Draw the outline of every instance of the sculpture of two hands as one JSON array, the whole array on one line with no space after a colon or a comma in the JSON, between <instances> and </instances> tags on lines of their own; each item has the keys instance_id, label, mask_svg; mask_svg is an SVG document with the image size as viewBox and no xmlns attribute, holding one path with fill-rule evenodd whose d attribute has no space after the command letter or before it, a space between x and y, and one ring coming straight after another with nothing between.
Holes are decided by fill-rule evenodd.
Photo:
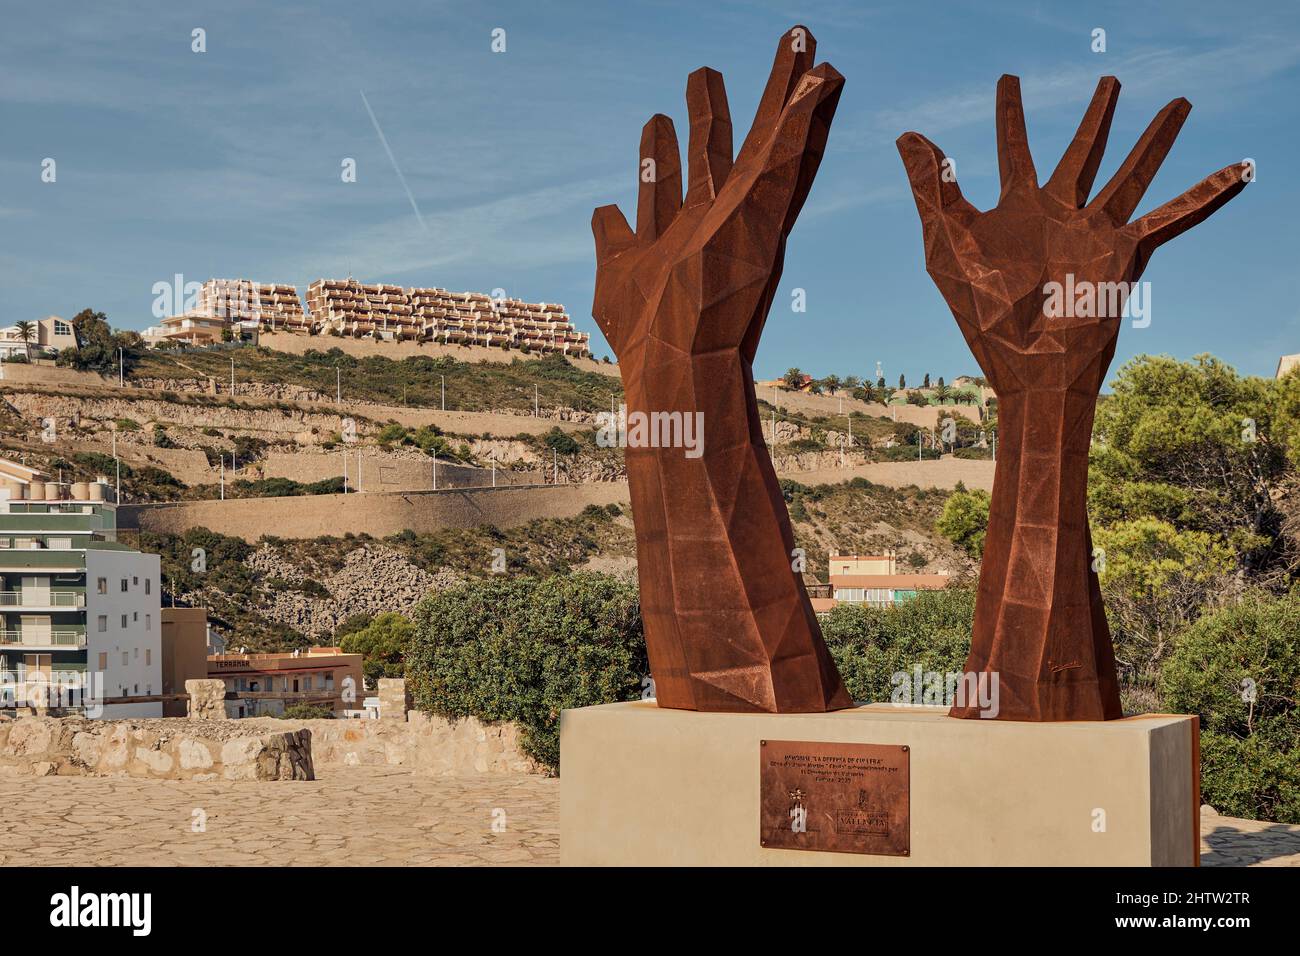
<instances>
[{"instance_id":1,"label":"sculpture of two hands","mask_svg":"<svg viewBox=\"0 0 1300 956\"><path fill-rule=\"evenodd\" d=\"M711 711L819 712L852 703L824 643L798 568L791 525L762 432L751 365L782 272L785 244L819 167L844 80L828 63L814 66L815 40L805 27L784 34L752 127L733 162L731 124L721 74L703 67L688 78L689 135L686 196L672 120L657 114L643 128L636 232L615 206L600 207L592 217L598 265L593 314L620 361L629 413L694 414L704 425L703 453L694 459L671 447L628 447L627 456L647 649L660 706ZM1089 202L1120 88L1115 78L1103 77L1075 137L1046 185L1039 187L1028 144L1017 78L1004 75L997 86L997 138L1002 189L997 207L981 213L964 199L941 150L915 132L897 140L923 226L926 265L999 400L1000 445L967 672L998 674L1000 720L1112 719L1121 716L1111 642L1091 554L1086 502L1087 454L1097 396L1114 352L1121 318L1116 308L1051 309L1044 293L1052 282L1071 289L1125 290L1138 279L1156 247L1203 220L1240 191L1248 180L1232 165L1130 224L1129 220L1170 148L1191 106L1180 98L1161 110L1107 185ZM974 706L954 707L953 716L978 717Z\"/></svg>"}]
</instances>

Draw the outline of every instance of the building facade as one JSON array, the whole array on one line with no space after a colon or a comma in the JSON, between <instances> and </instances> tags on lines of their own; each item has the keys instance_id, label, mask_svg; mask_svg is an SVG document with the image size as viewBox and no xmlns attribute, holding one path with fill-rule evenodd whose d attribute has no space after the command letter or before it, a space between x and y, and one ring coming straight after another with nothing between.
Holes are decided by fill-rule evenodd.
<instances>
[{"instance_id":1,"label":"building facade","mask_svg":"<svg viewBox=\"0 0 1300 956\"><path fill-rule=\"evenodd\" d=\"M48 317L30 322L26 339L17 324L0 329L0 360L8 360L20 355L29 359L43 355L49 356L63 349L78 346L73 323L58 316Z\"/></svg>"},{"instance_id":2,"label":"building facade","mask_svg":"<svg viewBox=\"0 0 1300 956\"><path fill-rule=\"evenodd\" d=\"M809 586L810 601L817 613L825 613L841 603L864 604L875 607L888 607L913 599L923 590L941 590L950 582L948 574L898 574L895 552L890 551L880 555L833 554L828 557L828 584Z\"/></svg>"},{"instance_id":3,"label":"building facade","mask_svg":"<svg viewBox=\"0 0 1300 956\"><path fill-rule=\"evenodd\" d=\"M130 700L161 693L160 556L142 553L117 542L116 510L106 478L92 483L61 484L13 462L0 462L0 697L0 707L47 709L104 718L162 716L162 704Z\"/></svg>"},{"instance_id":4,"label":"building facade","mask_svg":"<svg viewBox=\"0 0 1300 956\"><path fill-rule=\"evenodd\" d=\"M310 703L325 706L341 716L345 710L356 708L362 694L362 655L345 653L336 647L313 647L302 651L275 653L229 653L209 656L207 677L224 681L228 692L271 695L226 701L227 714L233 718L279 715L289 704Z\"/></svg>"}]
</instances>

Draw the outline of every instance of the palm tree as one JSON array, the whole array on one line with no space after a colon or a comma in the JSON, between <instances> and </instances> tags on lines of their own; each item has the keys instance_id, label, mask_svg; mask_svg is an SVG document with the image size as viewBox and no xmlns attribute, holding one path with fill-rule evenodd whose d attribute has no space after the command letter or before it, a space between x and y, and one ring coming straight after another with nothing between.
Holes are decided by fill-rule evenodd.
<instances>
[{"instance_id":1,"label":"palm tree","mask_svg":"<svg viewBox=\"0 0 1300 956\"><path fill-rule=\"evenodd\" d=\"M25 350L26 356L30 361L31 355L31 341L37 331L34 322L23 320L16 323L15 328L19 338L25 344Z\"/></svg>"}]
</instances>

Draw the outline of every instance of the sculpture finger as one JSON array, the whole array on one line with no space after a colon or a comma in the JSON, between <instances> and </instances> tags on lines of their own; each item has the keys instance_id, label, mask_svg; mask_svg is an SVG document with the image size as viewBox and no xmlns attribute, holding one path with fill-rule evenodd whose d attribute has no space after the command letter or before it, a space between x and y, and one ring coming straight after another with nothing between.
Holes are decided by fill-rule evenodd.
<instances>
[{"instance_id":1,"label":"sculpture finger","mask_svg":"<svg viewBox=\"0 0 1300 956\"><path fill-rule=\"evenodd\" d=\"M591 225L596 249L596 255L598 267L610 258L615 257L635 245L636 237L618 206L614 203L594 209Z\"/></svg>"},{"instance_id":2,"label":"sculpture finger","mask_svg":"<svg viewBox=\"0 0 1300 956\"><path fill-rule=\"evenodd\" d=\"M1176 198L1143 216L1128 226L1126 230L1138 237L1140 265L1144 265L1156 248L1205 220L1245 188L1248 181L1240 164L1233 164L1211 175Z\"/></svg>"},{"instance_id":3,"label":"sculpture finger","mask_svg":"<svg viewBox=\"0 0 1300 956\"><path fill-rule=\"evenodd\" d=\"M811 69L815 61L816 39L806 27L798 25L782 35L778 44L772 69L750 130L738 156L738 162L742 162L765 144L773 133L787 103L801 77Z\"/></svg>"},{"instance_id":4,"label":"sculpture finger","mask_svg":"<svg viewBox=\"0 0 1300 956\"><path fill-rule=\"evenodd\" d=\"M640 181L637 216L637 238L650 243L665 232L680 209L682 201L681 168L679 147L672 119L662 114L655 114L643 128L640 147L639 177Z\"/></svg>"},{"instance_id":5,"label":"sculpture finger","mask_svg":"<svg viewBox=\"0 0 1300 956\"><path fill-rule=\"evenodd\" d=\"M945 166L946 155L935 144L919 133L907 132L895 142L904 164L923 225L928 228L942 215L952 215L960 221L967 220L977 214L977 210L964 198L955 177L951 172L951 165Z\"/></svg>"},{"instance_id":6,"label":"sculpture finger","mask_svg":"<svg viewBox=\"0 0 1300 956\"><path fill-rule=\"evenodd\" d=\"M1045 187L1045 191L1060 201L1075 208L1081 208L1086 204L1106 148L1108 135L1120 89L1120 82L1114 76L1104 76L1099 80L1096 90L1073 139Z\"/></svg>"},{"instance_id":7,"label":"sculpture finger","mask_svg":"<svg viewBox=\"0 0 1300 956\"><path fill-rule=\"evenodd\" d=\"M688 79L687 100L690 122L688 145L688 189L684 205L688 207L715 199L732 168L732 127L723 77L718 71L705 67L692 73Z\"/></svg>"},{"instance_id":8,"label":"sculpture finger","mask_svg":"<svg viewBox=\"0 0 1300 956\"><path fill-rule=\"evenodd\" d=\"M844 86L844 77L829 64L823 63L807 73L801 80L781 119L764 165L765 171L795 163L794 176L786 182L785 211L782 235L789 233L809 193L824 154L831 124Z\"/></svg>"},{"instance_id":9,"label":"sculpture finger","mask_svg":"<svg viewBox=\"0 0 1300 956\"><path fill-rule=\"evenodd\" d=\"M996 121L997 145L1002 193L1005 197L1011 190L1037 186L1037 176L1028 142L1025 120L1018 77L1006 74L999 79L997 86Z\"/></svg>"},{"instance_id":10,"label":"sculpture finger","mask_svg":"<svg viewBox=\"0 0 1300 956\"><path fill-rule=\"evenodd\" d=\"M1123 226L1135 210L1170 150L1191 108L1191 104L1184 98L1178 98L1165 106L1149 125L1114 175L1089 206L1102 209L1116 226Z\"/></svg>"}]
</instances>

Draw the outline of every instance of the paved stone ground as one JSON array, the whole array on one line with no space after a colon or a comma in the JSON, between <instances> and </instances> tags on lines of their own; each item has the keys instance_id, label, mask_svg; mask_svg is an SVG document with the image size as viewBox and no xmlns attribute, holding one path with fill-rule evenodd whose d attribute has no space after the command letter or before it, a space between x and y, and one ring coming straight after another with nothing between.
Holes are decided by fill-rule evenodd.
<instances>
[{"instance_id":1,"label":"paved stone ground","mask_svg":"<svg viewBox=\"0 0 1300 956\"><path fill-rule=\"evenodd\" d=\"M1221 816L1207 806L1203 806L1201 816L1202 855L1201 862L1203 866L1300 866L1300 826L1261 822Z\"/></svg>"},{"instance_id":2,"label":"paved stone ground","mask_svg":"<svg viewBox=\"0 0 1300 956\"><path fill-rule=\"evenodd\" d=\"M398 767L326 767L317 781L204 783L117 778L0 776L0 865L270 865L277 866L380 865L553 865L559 862L558 780L532 776L418 777ZM1209 866L1300 866L1300 827L1232 819L1202 808L1202 864ZM197 809L206 815L204 832L192 831ZM504 830L493 832L493 819L504 821Z\"/></svg>"},{"instance_id":3,"label":"paved stone ground","mask_svg":"<svg viewBox=\"0 0 1300 956\"><path fill-rule=\"evenodd\" d=\"M417 777L399 768L319 768L317 781L203 783L125 778L0 776L0 865L262 865L285 866L372 865L534 865L558 863L558 780L534 776ZM206 814L206 832L191 832L196 809ZM504 821L504 830L493 832L494 819Z\"/></svg>"}]
</instances>

